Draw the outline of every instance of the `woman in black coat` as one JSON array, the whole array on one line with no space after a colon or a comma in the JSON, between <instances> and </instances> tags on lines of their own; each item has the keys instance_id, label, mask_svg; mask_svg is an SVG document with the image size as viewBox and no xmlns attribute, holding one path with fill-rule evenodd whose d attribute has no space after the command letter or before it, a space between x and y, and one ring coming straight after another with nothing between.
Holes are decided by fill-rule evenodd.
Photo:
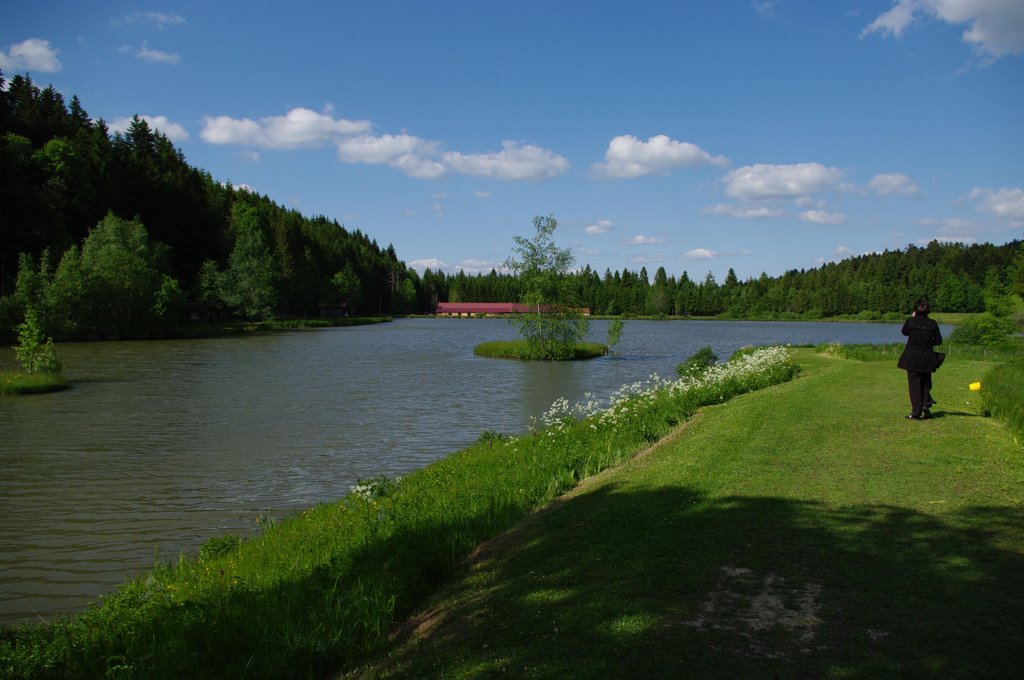
<instances>
[{"instance_id":1,"label":"woman in black coat","mask_svg":"<svg viewBox=\"0 0 1024 680\"><path fill-rule=\"evenodd\" d=\"M908 419L924 419L930 417L929 408L936 403L931 398L932 375L937 369L941 360L933 348L942 343L942 337L937 323L928 317L931 309L928 299L922 297L916 301L913 313L905 322L901 333L908 338L906 346L898 361L898 367L907 371L909 391L912 411Z\"/></svg>"}]
</instances>

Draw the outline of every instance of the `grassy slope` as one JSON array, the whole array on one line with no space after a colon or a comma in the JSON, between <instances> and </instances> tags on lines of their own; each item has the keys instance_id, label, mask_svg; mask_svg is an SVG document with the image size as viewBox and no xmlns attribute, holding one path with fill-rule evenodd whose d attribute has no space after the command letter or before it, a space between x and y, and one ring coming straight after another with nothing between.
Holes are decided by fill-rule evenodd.
<instances>
[{"instance_id":1,"label":"grassy slope","mask_svg":"<svg viewBox=\"0 0 1024 680\"><path fill-rule=\"evenodd\" d=\"M966 385L983 374L988 363L949 360L936 377L937 418L922 422L906 421L905 375L888 362L860 363L797 351L804 377L712 408L644 456L586 482L576 492L479 551L463 578L397 635L391 657L360 673L366 677L480 677L502 671L521 677L1013 677L1024 660L1024 455L998 423L981 418Z\"/></svg>"}]
</instances>

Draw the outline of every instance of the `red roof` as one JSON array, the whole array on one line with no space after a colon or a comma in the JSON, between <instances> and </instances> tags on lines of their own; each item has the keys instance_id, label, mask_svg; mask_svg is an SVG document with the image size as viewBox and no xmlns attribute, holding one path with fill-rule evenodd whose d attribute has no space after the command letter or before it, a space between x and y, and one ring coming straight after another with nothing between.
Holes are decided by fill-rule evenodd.
<instances>
[{"instance_id":1,"label":"red roof","mask_svg":"<svg viewBox=\"0 0 1024 680\"><path fill-rule=\"evenodd\" d=\"M501 314L528 313L532 311L529 306L518 303L484 303L462 302L439 302L436 309L436 314L475 314L488 315ZM589 308L578 308L577 312L585 316L589 316L590 312ZM544 306L541 310L548 310L548 306Z\"/></svg>"},{"instance_id":2,"label":"red roof","mask_svg":"<svg viewBox=\"0 0 1024 680\"><path fill-rule=\"evenodd\" d=\"M436 311L437 314L500 314L523 313L529 310L526 306L516 303L480 303L458 302L439 302Z\"/></svg>"}]
</instances>

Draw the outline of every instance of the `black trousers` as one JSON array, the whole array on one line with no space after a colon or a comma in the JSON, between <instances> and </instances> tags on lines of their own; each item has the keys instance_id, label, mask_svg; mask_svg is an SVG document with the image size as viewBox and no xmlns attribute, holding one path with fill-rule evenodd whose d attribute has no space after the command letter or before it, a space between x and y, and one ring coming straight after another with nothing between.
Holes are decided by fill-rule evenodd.
<instances>
[{"instance_id":1,"label":"black trousers","mask_svg":"<svg viewBox=\"0 0 1024 680\"><path fill-rule=\"evenodd\" d=\"M920 415L922 411L928 409L933 402L931 398L930 390L932 386L932 374L927 372L919 372L907 370L910 401L912 408L912 415L916 417Z\"/></svg>"}]
</instances>

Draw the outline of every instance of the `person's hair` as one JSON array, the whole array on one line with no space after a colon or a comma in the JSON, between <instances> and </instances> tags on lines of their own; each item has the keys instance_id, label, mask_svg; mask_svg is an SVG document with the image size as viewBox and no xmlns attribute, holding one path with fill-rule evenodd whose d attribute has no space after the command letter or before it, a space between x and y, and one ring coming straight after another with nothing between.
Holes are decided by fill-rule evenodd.
<instances>
[{"instance_id":1,"label":"person's hair","mask_svg":"<svg viewBox=\"0 0 1024 680\"><path fill-rule=\"evenodd\" d=\"M931 310L931 306L929 301L927 297L920 297L915 303L914 307L914 311L918 314L924 315L928 315Z\"/></svg>"}]
</instances>

